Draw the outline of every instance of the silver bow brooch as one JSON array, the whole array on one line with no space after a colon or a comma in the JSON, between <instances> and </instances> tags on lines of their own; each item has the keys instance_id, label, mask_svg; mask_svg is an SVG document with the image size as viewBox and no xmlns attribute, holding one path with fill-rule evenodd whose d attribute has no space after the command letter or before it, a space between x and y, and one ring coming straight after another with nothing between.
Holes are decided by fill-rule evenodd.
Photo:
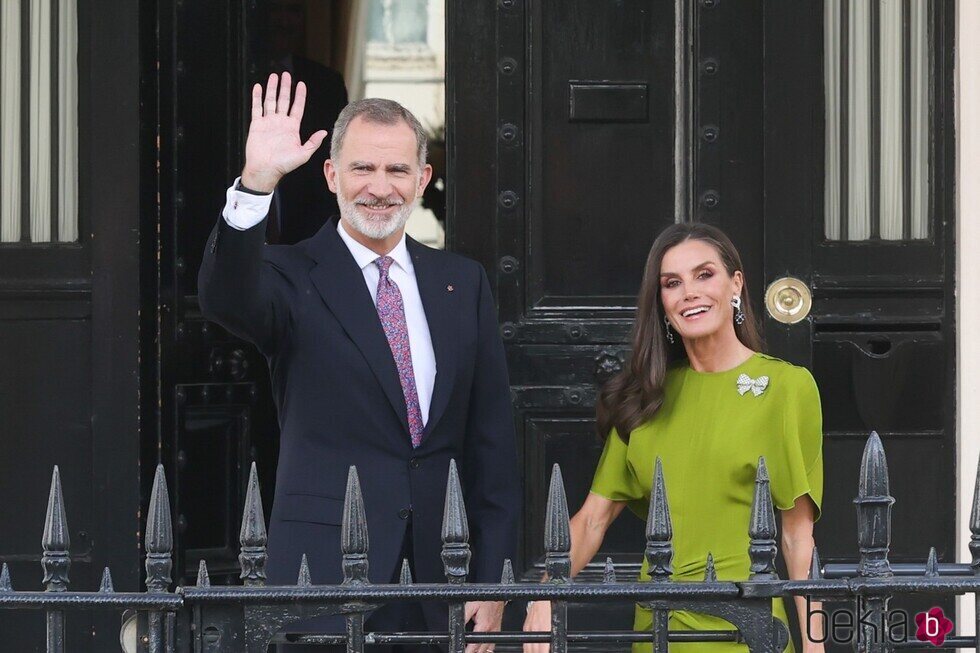
<instances>
[{"instance_id":1,"label":"silver bow brooch","mask_svg":"<svg viewBox=\"0 0 980 653\"><path fill-rule=\"evenodd\" d=\"M740 395L745 395L750 389L754 396L760 396L766 389L769 383L769 376L761 376L757 379L753 379L746 374L742 373L737 380L737 388Z\"/></svg>"}]
</instances>

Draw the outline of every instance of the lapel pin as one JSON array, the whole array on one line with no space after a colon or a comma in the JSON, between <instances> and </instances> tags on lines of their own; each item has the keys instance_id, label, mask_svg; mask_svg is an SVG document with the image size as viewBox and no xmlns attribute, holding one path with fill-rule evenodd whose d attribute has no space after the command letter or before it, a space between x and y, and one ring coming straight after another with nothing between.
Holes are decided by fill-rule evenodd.
<instances>
[{"instance_id":1,"label":"lapel pin","mask_svg":"<svg viewBox=\"0 0 980 653\"><path fill-rule=\"evenodd\" d=\"M449 292L453 292L454 290L454 286L450 284L451 285L447 285L447 291Z\"/></svg>"}]
</instances>

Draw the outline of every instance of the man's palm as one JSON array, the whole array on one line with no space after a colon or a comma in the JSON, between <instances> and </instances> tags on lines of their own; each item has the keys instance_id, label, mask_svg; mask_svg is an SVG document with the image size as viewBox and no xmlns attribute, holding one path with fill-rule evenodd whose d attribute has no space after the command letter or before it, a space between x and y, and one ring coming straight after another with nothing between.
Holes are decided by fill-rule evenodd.
<instances>
[{"instance_id":1,"label":"man's palm","mask_svg":"<svg viewBox=\"0 0 980 653\"><path fill-rule=\"evenodd\" d=\"M270 75L265 92L264 101L261 84L256 84L252 90L251 121L246 144L243 184L256 190L271 191L282 177L307 162L322 143L327 134L324 130L316 131L305 144L301 140L299 130L305 107L306 87L302 82L297 83L295 99L290 109L291 78L288 72L283 72L281 86L275 74Z\"/></svg>"}]
</instances>

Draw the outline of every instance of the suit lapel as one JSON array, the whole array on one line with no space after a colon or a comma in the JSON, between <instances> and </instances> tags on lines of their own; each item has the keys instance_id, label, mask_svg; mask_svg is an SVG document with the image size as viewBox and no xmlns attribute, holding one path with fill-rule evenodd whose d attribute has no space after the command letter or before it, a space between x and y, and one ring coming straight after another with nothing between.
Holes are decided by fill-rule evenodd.
<instances>
[{"instance_id":1,"label":"suit lapel","mask_svg":"<svg viewBox=\"0 0 980 653\"><path fill-rule=\"evenodd\" d=\"M363 274L337 232L337 224L335 219L327 222L312 240L310 252L317 264L310 272L312 281L326 304L365 358L404 427L405 433L409 432L406 406L396 366L374 304L364 280Z\"/></svg>"},{"instance_id":2,"label":"suit lapel","mask_svg":"<svg viewBox=\"0 0 980 653\"><path fill-rule=\"evenodd\" d=\"M415 270L415 274L433 346L437 371L423 438L423 445L445 410L452 392L455 377L457 356L458 298L459 292L449 288L460 281L454 280L444 267L439 265L438 253L408 237L407 245Z\"/></svg>"}]
</instances>

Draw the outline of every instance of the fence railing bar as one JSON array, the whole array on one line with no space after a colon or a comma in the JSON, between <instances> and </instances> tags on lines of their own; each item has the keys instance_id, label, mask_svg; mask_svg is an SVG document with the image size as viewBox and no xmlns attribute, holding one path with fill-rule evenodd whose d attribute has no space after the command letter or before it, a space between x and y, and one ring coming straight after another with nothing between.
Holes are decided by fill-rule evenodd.
<instances>
[{"instance_id":1,"label":"fence railing bar","mask_svg":"<svg viewBox=\"0 0 980 653\"><path fill-rule=\"evenodd\" d=\"M0 592L11 592L13 591L11 578L8 564L4 562L0 571Z\"/></svg>"},{"instance_id":2,"label":"fence railing bar","mask_svg":"<svg viewBox=\"0 0 980 653\"><path fill-rule=\"evenodd\" d=\"M113 583L109 567L108 566L104 568L98 592L102 594L112 594L114 591Z\"/></svg>"},{"instance_id":3,"label":"fence railing bar","mask_svg":"<svg viewBox=\"0 0 980 653\"><path fill-rule=\"evenodd\" d=\"M0 609L35 609L45 612L48 651L64 651L66 611L77 609L137 610L144 649L153 652L226 651L244 641L247 652L264 651L269 642L336 643L355 653L378 644L436 643L461 653L469 643L550 643L556 653L566 652L570 644L597 642L652 642L655 651L665 651L669 642L735 641L749 644L753 652L777 649L783 641L774 637L769 598L801 596L853 603L873 623L881 622L892 596L911 593L980 595L980 518L980 466L970 524L972 561L968 564L940 563L934 546L922 564L889 562L891 505L886 458L880 438L872 432L863 451L856 503L861 557L857 565L822 563L815 547L806 580L780 580L774 570L777 534L775 512L765 458L759 458L748 530L751 574L747 580L719 582L712 553L706 552L703 582L672 581L672 528L663 462L656 459L643 553L652 582L619 582L611 559L596 567L602 582L573 584L571 577L571 541L567 500L560 468L552 469L544 526L546 583L516 583L510 560L503 561L499 583L467 583L471 558L468 522L456 462L449 466L442 529L442 560L447 583L415 583L408 560L404 560L394 584L373 585L368 578L368 534L366 513L356 468L350 468L341 529L343 584L314 585L307 555L301 557L296 586L265 586L266 529L255 467L251 469L240 541L244 586L211 586L205 560L199 562L197 585L170 590L173 548L171 509L164 470L158 465L151 493L145 536L147 593L115 592L109 567L104 569L97 592L68 591L70 547L59 469L54 468L42 542L43 591L13 592L7 563L0 566ZM548 600L553 602L551 629L546 632L465 633L464 622L466 601ZM449 629L440 633L389 633L364 631L365 613L379 605L404 601L443 602L449 607ZM654 624L649 631L570 631L566 606L570 603L624 602L650 604ZM668 609L723 610L739 604L731 619L741 631L668 631ZM276 629L315 615L342 614L347 624L346 633L275 635ZM874 642L871 630L859 630L857 648L871 650L919 648L919 642ZM948 637L941 648L974 647L980 640L980 635ZM980 607L974 618L980 626Z\"/></svg>"},{"instance_id":4,"label":"fence railing bar","mask_svg":"<svg viewBox=\"0 0 980 653\"><path fill-rule=\"evenodd\" d=\"M467 643L485 643L504 644L527 643L548 643L552 640L550 631L529 631L525 632L475 632L467 633ZM450 638L448 634L420 632L388 633L370 632L366 635L370 645L415 644L447 644ZM648 642L650 638L649 633L630 631L572 631L567 634L569 644L594 642L613 643L641 643ZM733 642L740 643L744 641L737 630L726 630L722 631L670 631L668 637L670 642ZM290 637L282 636L274 638L273 642L285 644L344 645L344 635L295 635Z\"/></svg>"},{"instance_id":5,"label":"fence railing bar","mask_svg":"<svg viewBox=\"0 0 980 653\"><path fill-rule=\"evenodd\" d=\"M245 586L261 586L265 584L266 578L265 566L266 560L267 534L256 466L254 461L251 466L247 488L245 505L240 533L240 550L239 559L241 567L241 572L240 576Z\"/></svg>"},{"instance_id":6,"label":"fence railing bar","mask_svg":"<svg viewBox=\"0 0 980 653\"><path fill-rule=\"evenodd\" d=\"M778 551L776 541L777 530L773 503L770 490L770 481L764 457L760 455L757 466L754 493L750 516L749 536L750 580L778 580L778 575L775 566L775 559Z\"/></svg>"},{"instance_id":7,"label":"fence railing bar","mask_svg":"<svg viewBox=\"0 0 980 653\"><path fill-rule=\"evenodd\" d=\"M548 583L555 585L568 585L571 581L571 561L570 557L571 541L568 506L560 467L556 463L552 470L546 507L545 526L545 565ZM567 601L552 601L551 612L551 652L556 653L567 653L567 639L568 623Z\"/></svg>"},{"instance_id":8,"label":"fence railing bar","mask_svg":"<svg viewBox=\"0 0 980 653\"><path fill-rule=\"evenodd\" d=\"M449 584L458 586L464 583L468 575L471 556L469 545L469 529L464 500L456 463L452 458L449 467L441 537L443 546L441 554L445 575ZM465 621L465 601L451 601L448 606L449 642L449 653L464 653L466 644Z\"/></svg>"},{"instance_id":9,"label":"fence railing bar","mask_svg":"<svg viewBox=\"0 0 980 653\"><path fill-rule=\"evenodd\" d=\"M369 584L368 573L368 564L369 536L365 509L356 466L351 466L348 473L341 532L342 564L344 576L343 585L350 588ZM346 649L348 653L363 653L365 645L364 614L359 612L346 616Z\"/></svg>"},{"instance_id":10,"label":"fence railing bar","mask_svg":"<svg viewBox=\"0 0 980 653\"><path fill-rule=\"evenodd\" d=\"M42 553L41 563L44 574L42 582L46 592L65 592L69 584L70 552L70 542L59 469L56 465L53 470L42 538ZM48 610L45 615L46 631L46 652L51 653L65 653L65 612L58 610Z\"/></svg>"}]
</instances>

